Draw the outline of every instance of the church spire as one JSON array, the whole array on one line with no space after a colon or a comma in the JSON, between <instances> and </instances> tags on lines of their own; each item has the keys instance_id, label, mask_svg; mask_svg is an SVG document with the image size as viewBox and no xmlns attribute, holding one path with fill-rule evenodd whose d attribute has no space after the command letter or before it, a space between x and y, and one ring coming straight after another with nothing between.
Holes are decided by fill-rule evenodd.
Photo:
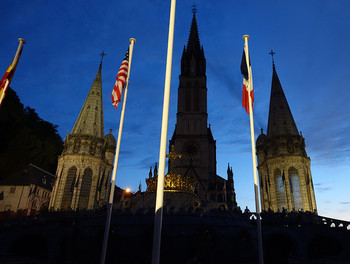
<instances>
[{"instance_id":1,"label":"church spire","mask_svg":"<svg viewBox=\"0 0 350 264\"><path fill-rule=\"evenodd\" d=\"M279 79L276 71L274 61L273 63L273 72L271 88L270 103L268 123L267 136L292 135L299 135L298 130L291 112L286 98Z\"/></svg>"},{"instance_id":2,"label":"church spire","mask_svg":"<svg viewBox=\"0 0 350 264\"><path fill-rule=\"evenodd\" d=\"M103 138L104 136L104 127L103 112L102 89L102 76L101 78L102 60L101 62L98 71L88 94L78 117L76 121L71 134L76 134L96 136L96 137Z\"/></svg>"},{"instance_id":3,"label":"church spire","mask_svg":"<svg viewBox=\"0 0 350 264\"><path fill-rule=\"evenodd\" d=\"M189 52L196 53L200 52L201 49L200 44L198 29L198 27L196 19L195 13L194 11L192 21L189 38L188 37L187 50Z\"/></svg>"},{"instance_id":4,"label":"church spire","mask_svg":"<svg viewBox=\"0 0 350 264\"><path fill-rule=\"evenodd\" d=\"M190 32L188 40L187 47L185 45L183 52L181 63L181 75L188 76L204 76L206 69L206 63L203 48L200 44L197 21L196 20L196 10L194 7L193 11L193 15Z\"/></svg>"}]
</instances>

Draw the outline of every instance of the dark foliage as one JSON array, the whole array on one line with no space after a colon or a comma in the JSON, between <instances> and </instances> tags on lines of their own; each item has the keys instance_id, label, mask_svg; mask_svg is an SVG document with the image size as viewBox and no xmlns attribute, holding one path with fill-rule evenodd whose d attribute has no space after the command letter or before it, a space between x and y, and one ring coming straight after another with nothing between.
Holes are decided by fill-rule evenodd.
<instances>
[{"instance_id":1,"label":"dark foliage","mask_svg":"<svg viewBox=\"0 0 350 264\"><path fill-rule=\"evenodd\" d=\"M57 131L57 126L40 118L33 108L28 107L24 107L20 101L15 91L8 89L6 96L0 109L0 179L4 178L22 166L31 163L53 174L54 174L57 166L57 157L61 154L63 147L63 141Z\"/></svg>"}]
</instances>

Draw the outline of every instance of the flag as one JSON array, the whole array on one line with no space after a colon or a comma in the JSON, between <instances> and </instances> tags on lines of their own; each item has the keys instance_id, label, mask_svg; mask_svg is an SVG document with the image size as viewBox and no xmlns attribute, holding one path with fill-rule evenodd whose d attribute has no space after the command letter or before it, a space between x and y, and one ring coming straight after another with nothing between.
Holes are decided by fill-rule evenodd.
<instances>
[{"instance_id":1,"label":"flag","mask_svg":"<svg viewBox=\"0 0 350 264\"><path fill-rule=\"evenodd\" d=\"M244 107L245 108L247 113L249 114L249 99L248 94L249 96L249 89L250 91L251 101L253 104L254 100L253 85L252 81L251 70L251 64L250 64L248 69L247 65L246 56L245 52L247 52L249 57L248 49L247 51L244 47L242 58L241 65L241 72L243 76L243 88L242 107ZM249 61L250 63L250 58Z\"/></svg>"},{"instance_id":2,"label":"flag","mask_svg":"<svg viewBox=\"0 0 350 264\"><path fill-rule=\"evenodd\" d=\"M119 69L118 73L116 77L116 81L111 95L112 101L112 103L116 109L117 109L119 102L120 102L124 86L125 86L126 81L128 73L129 63L129 49L126 53L122 63Z\"/></svg>"},{"instance_id":3,"label":"flag","mask_svg":"<svg viewBox=\"0 0 350 264\"><path fill-rule=\"evenodd\" d=\"M23 47L23 43L25 43L26 42L22 39L19 39L20 43L17 51L15 57L8 68L0 81L0 106L2 102L5 95L6 91L9 86L12 79L18 63L18 61L21 55Z\"/></svg>"}]
</instances>

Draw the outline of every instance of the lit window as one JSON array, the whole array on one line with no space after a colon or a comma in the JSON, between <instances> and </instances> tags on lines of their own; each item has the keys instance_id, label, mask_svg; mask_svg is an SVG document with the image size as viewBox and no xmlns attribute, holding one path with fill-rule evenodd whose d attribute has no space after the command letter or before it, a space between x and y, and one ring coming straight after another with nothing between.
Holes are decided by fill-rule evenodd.
<instances>
[{"instance_id":1,"label":"lit window","mask_svg":"<svg viewBox=\"0 0 350 264\"><path fill-rule=\"evenodd\" d=\"M302 210L303 208L301 193L299 177L298 172L295 168L291 167L288 171L290 186L291 197L293 209L296 210Z\"/></svg>"},{"instance_id":2,"label":"lit window","mask_svg":"<svg viewBox=\"0 0 350 264\"><path fill-rule=\"evenodd\" d=\"M283 209L286 209L285 199L284 188L284 180L280 169L276 169L274 173L275 189L276 192L277 208L279 211L283 211Z\"/></svg>"}]
</instances>

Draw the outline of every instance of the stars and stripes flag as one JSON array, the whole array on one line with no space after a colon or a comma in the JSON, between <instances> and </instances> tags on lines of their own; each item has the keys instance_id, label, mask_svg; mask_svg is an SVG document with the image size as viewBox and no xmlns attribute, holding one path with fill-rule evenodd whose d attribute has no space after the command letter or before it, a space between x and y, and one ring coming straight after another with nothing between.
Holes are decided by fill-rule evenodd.
<instances>
[{"instance_id":1,"label":"stars and stripes flag","mask_svg":"<svg viewBox=\"0 0 350 264\"><path fill-rule=\"evenodd\" d=\"M0 81L0 106L5 96L6 91L9 86L12 79L18 63L20 57L22 52L23 46L23 45L25 42L22 38L18 39L20 43L17 50L15 57L8 68Z\"/></svg>"},{"instance_id":2,"label":"stars and stripes flag","mask_svg":"<svg viewBox=\"0 0 350 264\"><path fill-rule=\"evenodd\" d=\"M242 107L244 107L245 108L247 113L249 114L249 99L248 95L250 94L252 103L254 102L254 98L253 87L251 69L251 65L248 51L245 46L243 52L241 64L241 72L243 76L243 88ZM249 67L248 67L246 59L246 53L247 53L249 60Z\"/></svg>"},{"instance_id":3,"label":"stars and stripes flag","mask_svg":"<svg viewBox=\"0 0 350 264\"><path fill-rule=\"evenodd\" d=\"M123 60L116 77L116 81L111 95L112 101L112 103L117 110L117 108L119 103L121 99L123 90L127 79L129 64L129 49L128 49Z\"/></svg>"}]
</instances>

